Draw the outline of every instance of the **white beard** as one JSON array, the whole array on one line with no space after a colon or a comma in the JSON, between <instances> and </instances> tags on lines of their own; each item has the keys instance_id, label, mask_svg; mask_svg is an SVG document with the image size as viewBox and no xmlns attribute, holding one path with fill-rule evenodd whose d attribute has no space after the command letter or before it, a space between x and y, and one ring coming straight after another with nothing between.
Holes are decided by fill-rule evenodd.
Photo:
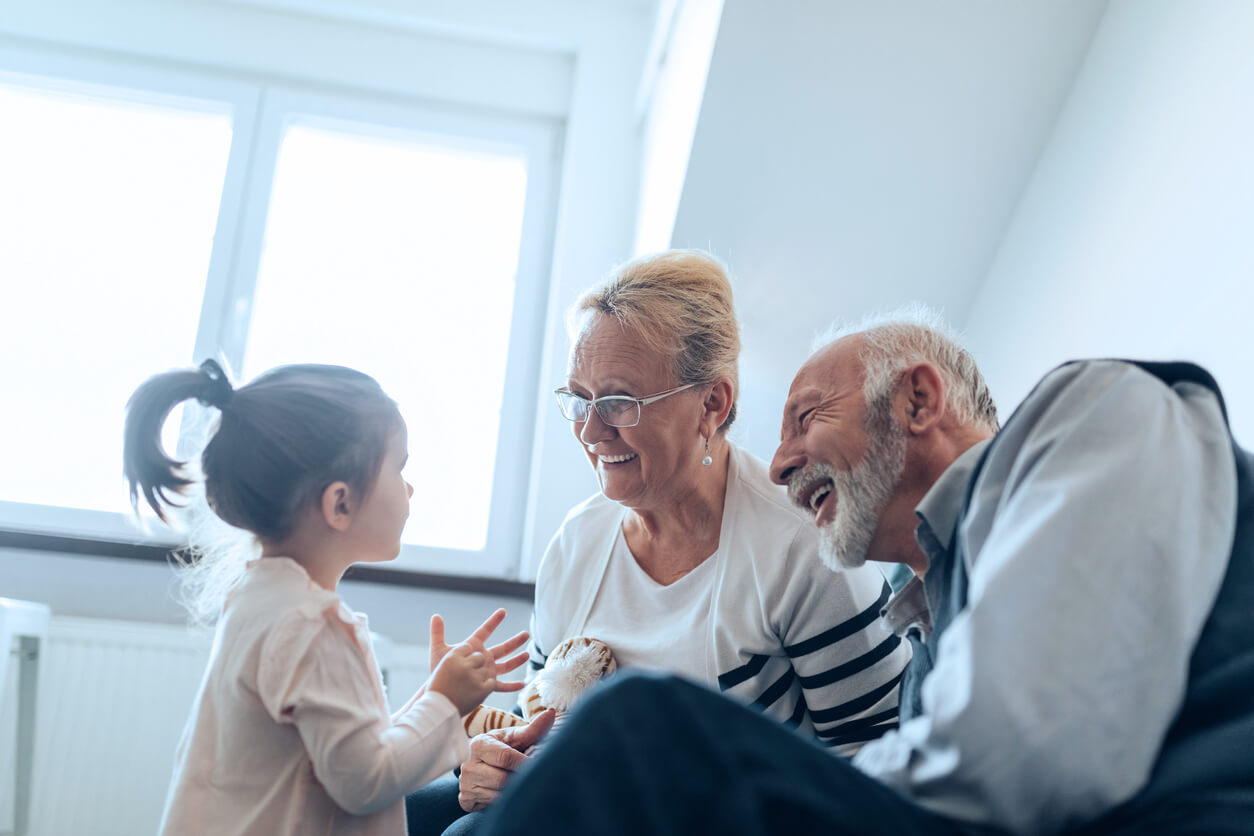
<instances>
[{"instance_id":1,"label":"white beard","mask_svg":"<svg viewBox=\"0 0 1254 836\"><path fill-rule=\"evenodd\" d=\"M826 463L816 462L809 464L793 477L793 484L804 485L823 477L831 479L834 487L826 502L837 502L836 513L832 520L818 529L820 558L833 571L858 568L864 565L882 513L898 487L905 466L906 436L901 427L892 423L880 430L868 429L870 443L859 464L849 471L838 471Z\"/></svg>"}]
</instances>

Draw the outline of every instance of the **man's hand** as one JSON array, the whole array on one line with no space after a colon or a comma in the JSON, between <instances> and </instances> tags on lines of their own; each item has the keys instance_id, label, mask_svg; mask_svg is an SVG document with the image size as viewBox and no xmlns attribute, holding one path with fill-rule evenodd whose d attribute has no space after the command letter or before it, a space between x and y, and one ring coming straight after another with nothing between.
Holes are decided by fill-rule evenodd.
<instances>
[{"instance_id":1,"label":"man's hand","mask_svg":"<svg viewBox=\"0 0 1254 836\"><path fill-rule=\"evenodd\" d=\"M459 781L459 804L467 813L482 810L494 801L511 773L517 770L526 760L525 750L535 744L553 725L555 714L552 709L545 709L526 726L495 730L477 736L470 742L470 758L462 765Z\"/></svg>"}]
</instances>

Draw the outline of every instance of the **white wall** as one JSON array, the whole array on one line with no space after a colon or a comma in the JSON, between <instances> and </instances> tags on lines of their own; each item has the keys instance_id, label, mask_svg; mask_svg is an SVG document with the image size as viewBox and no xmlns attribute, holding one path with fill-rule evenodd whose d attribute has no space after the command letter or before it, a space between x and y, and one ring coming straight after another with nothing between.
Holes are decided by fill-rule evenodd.
<instances>
[{"instance_id":1,"label":"white wall","mask_svg":"<svg viewBox=\"0 0 1254 836\"><path fill-rule=\"evenodd\" d=\"M38 3L9 4L0 18L0 45L62 48L115 57L169 61L188 68L243 73L276 81L289 81L417 98L429 103L447 103L564 118L571 93L573 50L570 43L557 48L524 41L502 44L470 36L468 31L455 38L424 17L385 23L365 14L372 4L364 0L353 10L350 3L271 0L236 2L229 0L42 0Z\"/></svg>"},{"instance_id":2,"label":"white wall","mask_svg":"<svg viewBox=\"0 0 1254 836\"><path fill-rule=\"evenodd\" d=\"M533 578L541 555L568 510L598 488L579 445L571 437L570 425L558 412L551 390L565 382L568 345L564 314L582 292L630 254L638 179L640 146L633 106L652 22L642 9L638 15L619 21L609 19L589 28L595 36L579 54L567 130L554 258L554 273L548 301L544 351L534 405L537 417L521 564L523 578Z\"/></svg>"},{"instance_id":3,"label":"white wall","mask_svg":"<svg viewBox=\"0 0 1254 836\"><path fill-rule=\"evenodd\" d=\"M961 320L1056 118L1104 6L1100 0L1023 2L883 0L782 0L770 3L726 2L672 238L673 245L709 248L730 263L743 329L741 416L731 434L753 452L767 458L774 452L786 389L816 334L836 318L859 318L863 313L920 298Z\"/></svg>"},{"instance_id":4,"label":"white wall","mask_svg":"<svg viewBox=\"0 0 1254 836\"><path fill-rule=\"evenodd\" d=\"M1254 5L1240 0L1113 0L1069 99L1019 206L966 325L970 342L1005 415L1028 391L1037 378L1055 364L1074 357L1105 356L1194 360L1209 368L1224 389L1234 430L1244 444L1254 443L1254 394L1247 382L1254 345L1249 323L1254 297Z\"/></svg>"},{"instance_id":5,"label":"white wall","mask_svg":"<svg viewBox=\"0 0 1254 836\"><path fill-rule=\"evenodd\" d=\"M660 12L653 48L647 65L639 103L642 108L640 193L637 205L633 256L664 250L669 247L687 168L723 7L723 0L668 0Z\"/></svg>"},{"instance_id":6,"label":"white wall","mask_svg":"<svg viewBox=\"0 0 1254 836\"><path fill-rule=\"evenodd\" d=\"M667 248L684 177L690 145L723 0L665 0L659 5L650 40L617 40L602 53L590 54L580 64L586 74L601 73L624 62L623 51L638 58L639 73L631 79L619 73L595 86L576 87L575 102L587 123L599 118L594 140L571 147L563 188L570 191L569 209L559 221L559 236L593 235L584 251L558 255L549 306L545 352L537 398L538 409L527 526L521 576L532 580L546 547L568 511L600 488L581 448L557 410L551 390L566 381L569 347L565 314L583 292L606 276L615 265L642 251ZM630 148L630 166L616 170L604 164L605 145L619 159ZM597 228L585 214L593 207L605 217ZM573 135L579 126L573 121L568 131ZM624 185L632 191L629 199L623 192Z\"/></svg>"}]
</instances>

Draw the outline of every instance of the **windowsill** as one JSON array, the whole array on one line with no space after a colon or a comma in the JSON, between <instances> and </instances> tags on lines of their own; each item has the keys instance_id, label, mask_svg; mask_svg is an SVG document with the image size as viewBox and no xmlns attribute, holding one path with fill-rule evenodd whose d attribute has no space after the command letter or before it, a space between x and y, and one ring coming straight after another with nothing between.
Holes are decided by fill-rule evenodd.
<instances>
[{"instance_id":1,"label":"windowsill","mask_svg":"<svg viewBox=\"0 0 1254 836\"><path fill-rule=\"evenodd\" d=\"M345 580L386 585L516 598L531 602L534 598L534 584L502 579L429 573L361 565L357 565L349 568L344 576ZM0 530L0 548L22 549L97 557L106 557L166 563L171 559L171 550L162 546L77 537L61 536L38 533Z\"/></svg>"}]
</instances>

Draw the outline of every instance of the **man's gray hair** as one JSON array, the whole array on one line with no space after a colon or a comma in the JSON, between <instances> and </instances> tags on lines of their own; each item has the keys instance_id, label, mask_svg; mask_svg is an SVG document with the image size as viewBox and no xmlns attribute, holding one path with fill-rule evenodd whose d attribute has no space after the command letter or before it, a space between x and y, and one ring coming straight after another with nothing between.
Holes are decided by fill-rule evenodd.
<instances>
[{"instance_id":1,"label":"man's gray hair","mask_svg":"<svg viewBox=\"0 0 1254 836\"><path fill-rule=\"evenodd\" d=\"M928 361L940 371L947 389L947 406L959 421L993 432L999 429L996 407L983 377L973 357L960 343L956 335L937 312L918 302L891 312L868 315L855 325L835 325L815 340L815 352L847 336L860 335L866 340L860 354L865 374L863 390L868 407L887 406L885 400L890 398L902 372L915 363Z\"/></svg>"}]
</instances>

